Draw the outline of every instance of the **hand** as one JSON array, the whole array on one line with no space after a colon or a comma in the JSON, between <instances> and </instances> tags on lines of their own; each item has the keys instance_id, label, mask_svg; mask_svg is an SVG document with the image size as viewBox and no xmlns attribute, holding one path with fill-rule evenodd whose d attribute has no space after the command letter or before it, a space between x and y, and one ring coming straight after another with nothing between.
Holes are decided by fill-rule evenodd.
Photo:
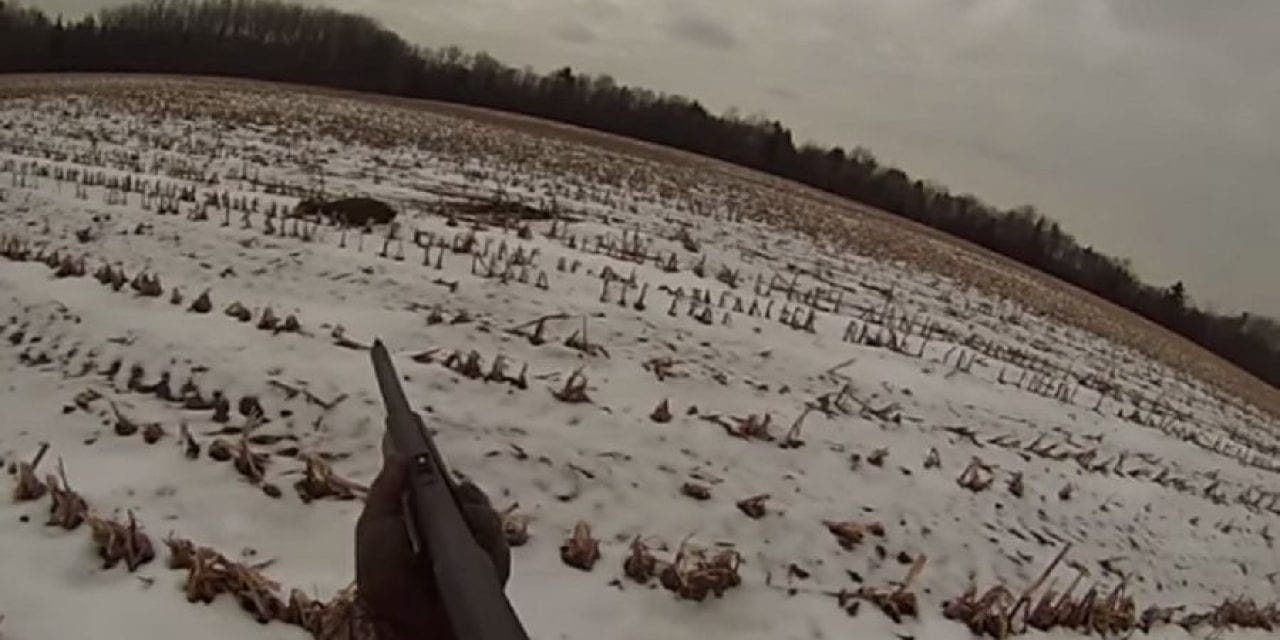
<instances>
[{"instance_id":1,"label":"hand","mask_svg":"<svg viewBox=\"0 0 1280 640\"><path fill-rule=\"evenodd\" d=\"M362 513L356 525L356 580L359 593L378 631L380 640L421 640L454 639L452 631L427 560L414 556L401 509L401 497L405 489L408 473L407 461L403 457L389 456L371 487ZM490 557L502 583L508 580L510 568L510 553L503 534L500 517L493 509L484 493L468 481L455 488L463 514L475 539Z\"/></svg>"}]
</instances>

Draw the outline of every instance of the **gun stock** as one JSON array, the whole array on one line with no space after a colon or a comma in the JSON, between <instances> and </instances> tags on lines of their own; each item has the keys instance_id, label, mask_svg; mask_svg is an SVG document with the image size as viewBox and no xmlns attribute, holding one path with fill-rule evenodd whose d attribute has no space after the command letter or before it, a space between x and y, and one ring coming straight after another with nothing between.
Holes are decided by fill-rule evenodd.
<instances>
[{"instance_id":1,"label":"gun stock","mask_svg":"<svg viewBox=\"0 0 1280 640\"><path fill-rule=\"evenodd\" d=\"M405 505L405 518L420 553L429 565L456 638L460 640L527 640L528 636L506 596L490 558L475 540L462 514L445 466L419 415L410 408L385 346L376 339L371 355L378 384L387 412L384 445L409 460L409 479Z\"/></svg>"}]
</instances>

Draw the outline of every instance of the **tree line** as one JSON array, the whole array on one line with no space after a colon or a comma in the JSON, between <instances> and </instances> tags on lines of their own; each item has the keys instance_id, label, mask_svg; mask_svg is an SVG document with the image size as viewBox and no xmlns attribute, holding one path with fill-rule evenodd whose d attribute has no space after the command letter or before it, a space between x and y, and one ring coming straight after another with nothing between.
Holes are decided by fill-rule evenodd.
<instances>
[{"instance_id":1,"label":"tree line","mask_svg":"<svg viewBox=\"0 0 1280 640\"><path fill-rule=\"evenodd\" d=\"M0 72L105 71L211 74L300 83L455 102L537 116L682 149L784 177L906 217L983 246L1048 273L1138 313L1194 341L1275 386L1280 388L1280 324L1268 318L1213 313L1194 304L1181 282L1162 287L1141 282L1127 262L1082 245L1063 229L1028 205L1001 211L968 194L956 195L941 186L880 163L868 150L796 144L789 129L776 120L712 114L694 99L616 84L609 76L590 76L565 68L545 75L506 65L483 53L466 53L454 46L436 49L414 46L366 16L272 0L149 0L108 9L75 22L0 0Z\"/></svg>"}]
</instances>

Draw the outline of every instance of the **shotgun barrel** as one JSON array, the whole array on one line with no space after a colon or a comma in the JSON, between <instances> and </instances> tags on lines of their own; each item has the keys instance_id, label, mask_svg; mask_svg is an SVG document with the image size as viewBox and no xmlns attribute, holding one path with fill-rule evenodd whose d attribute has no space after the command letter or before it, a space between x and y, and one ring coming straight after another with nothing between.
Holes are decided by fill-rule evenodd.
<instances>
[{"instance_id":1,"label":"shotgun barrel","mask_svg":"<svg viewBox=\"0 0 1280 640\"><path fill-rule=\"evenodd\" d=\"M383 441L384 451L395 452L407 459L409 468L404 514L416 551L430 569L455 636L459 640L527 640L528 636L506 596L492 561L473 536L463 516L446 468L430 434L418 414L411 409L386 349L380 340L375 340L371 355L376 378L386 409L386 431Z\"/></svg>"}]
</instances>

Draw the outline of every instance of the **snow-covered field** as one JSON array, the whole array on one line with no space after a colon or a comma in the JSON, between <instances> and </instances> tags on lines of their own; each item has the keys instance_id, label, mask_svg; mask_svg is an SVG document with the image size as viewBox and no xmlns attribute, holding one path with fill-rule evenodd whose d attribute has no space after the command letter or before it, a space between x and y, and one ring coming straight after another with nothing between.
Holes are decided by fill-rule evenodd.
<instances>
[{"instance_id":1,"label":"snow-covered field","mask_svg":"<svg viewBox=\"0 0 1280 640\"><path fill-rule=\"evenodd\" d=\"M378 336L390 346L407 389L455 470L475 480L530 538L514 550L509 595L534 638L945 638L970 636L965 616L998 635L1002 622L1031 635L1024 613L1068 638L1090 627L1123 636L1152 607L1183 606L1149 632L1157 637L1264 636L1247 625L1275 624L1280 562L1279 423L1239 398L1089 332L1048 320L1011 297L993 298L955 278L853 250L879 221L799 211L784 191L719 172L669 164L390 104L248 86L170 79L28 81L0 102L0 455L7 468L49 446L35 474L42 480L59 467L98 518L138 521L157 557L135 570L103 568L87 524L71 531L48 525L50 501L0 498L0 634L6 640L53 638L304 638L306 631L282 622L260 625L227 594L205 607L183 597L187 571L167 568L169 534L205 545L277 582L284 601L293 587L324 601L352 583L355 500L301 500L295 488L310 456L322 456L339 477L366 484L378 469L382 413L366 347ZM740 584L698 602L623 574L637 538L664 566L681 548L685 584L716 576L697 564L739 557ZM401 211L397 227L363 232L282 219L303 196L373 195ZM589 572L565 565L559 550L578 522L588 523L602 556ZM938 239L905 237L911 252L960 254ZM1015 616L1007 610L1065 553ZM982 609L955 600L973 586L992 606ZM215 438L231 446L233 461L210 459ZM247 454L263 454L263 478L241 464ZM885 603L905 608L897 623L881 610ZM200 453L188 458L183 425ZM192 310L203 291L212 310Z\"/></svg>"}]
</instances>

